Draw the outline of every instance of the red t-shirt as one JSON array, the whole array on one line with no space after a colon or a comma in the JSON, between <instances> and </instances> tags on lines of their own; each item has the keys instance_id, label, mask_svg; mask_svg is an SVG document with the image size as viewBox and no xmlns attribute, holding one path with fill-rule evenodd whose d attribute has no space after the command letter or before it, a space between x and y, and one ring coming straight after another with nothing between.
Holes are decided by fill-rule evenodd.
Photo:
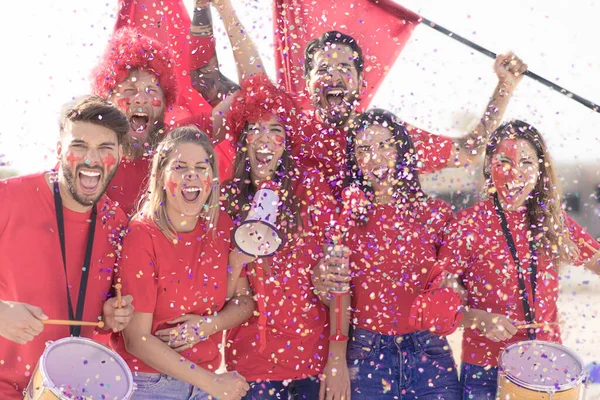
<instances>
[{"instance_id":1,"label":"red t-shirt","mask_svg":"<svg viewBox=\"0 0 600 400\"><path fill-rule=\"evenodd\" d=\"M122 295L131 294L134 298L135 312L153 313L152 334L159 330L171 327L167 322L184 314L195 314L203 316L213 315L221 310L225 304L227 287L227 270L232 224L230 217L224 212L220 212L214 236L200 220L193 232L178 234L179 238L177 244L166 237L154 223L136 220L131 222L129 232L124 241L123 256L119 265L119 276L122 281ZM223 334L214 334L205 341L198 342L193 348L180 353L185 358L205 369L213 371L220 366L221 360L219 349ZM160 373L126 351L122 334L112 340L113 347L127 362L133 372Z\"/></svg>"},{"instance_id":2,"label":"red t-shirt","mask_svg":"<svg viewBox=\"0 0 600 400\"><path fill-rule=\"evenodd\" d=\"M0 279L0 299L25 303L40 307L50 319L69 319L65 277L55 212L53 195L42 173L0 180ZM86 321L98 321L102 314L102 309L113 282L113 272L121 230L126 223L126 216L111 200L104 196L98 202L98 213L83 315L82 319ZM69 326L46 325L40 335L24 346L0 337L0 399L20 399L40 358L45 350L46 343L70 336ZM77 304L80 281L90 223L91 213L77 213L63 207L64 216L68 281L73 307ZM90 338L94 336L94 327L82 327L81 336Z\"/></svg>"},{"instance_id":3,"label":"red t-shirt","mask_svg":"<svg viewBox=\"0 0 600 400\"><path fill-rule=\"evenodd\" d=\"M314 110L304 110L302 115L300 133L292 138L293 153L298 156L302 163L303 167L320 169L326 175L335 191L341 190L343 179L342 173L345 169L347 136L348 126L339 129L329 127L318 120ZM420 164L419 171L423 173L434 172L444 168L451 156L452 146L452 139L445 136L435 135L420 129L407 125L407 129L412 138L415 149L419 157Z\"/></svg>"},{"instance_id":4,"label":"red t-shirt","mask_svg":"<svg viewBox=\"0 0 600 400\"><path fill-rule=\"evenodd\" d=\"M323 228L336 204L329 194L328 186L322 177L313 171L306 171L298 180L295 199L300 204L305 233L301 238L285 244L274 256L249 265L246 274L256 298L258 312L246 323L232 330L228 335L228 344L226 348L226 358L229 370L236 370L249 381L301 379L321 374L327 360L329 337L328 311L311 289L311 271L322 256ZM265 348L261 350L261 334L265 335L263 341ZM266 261L269 272L264 272L263 265Z\"/></svg>"},{"instance_id":5,"label":"red t-shirt","mask_svg":"<svg viewBox=\"0 0 600 400\"><path fill-rule=\"evenodd\" d=\"M435 269L439 249L442 243L444 228L453 216L450 205L441 200L429 199L403 209L392 205L377 205L369 216L366 223L350 228L348 245L352 251L350 261L353 274L352 284L353 326L387 335L399 335L415 331L409 323L410 310L414 300L431 282Z\"/></svg>"},{"instance_id":6,"label":"red t-shirt","mask_svg":"<svg viewBox=\"0 0 600 400\"><path fill-rule=\"evenodd\" d=\"M525 318L519 287L517 271L492 200L487 199L461 211L449 226L445 245L440 252L440 259L448 270L459 274L469 294L468 305L472 308L504 315L515 321L524 322ZM558 275L555 266L542 254L538 254L537 287L535 299L535 313L537 322L557 322ZM526 329L522 329L508 341L499 343L487 339L477 330L466 328L463 335L462 361L470 364L496 366L498 356L505 347L518 341L529 340ZM526 270L525 277L526 292L531 293L529 246L527 238L528 221L525 212L516 212L505 211L509 228L512 234L522 266ZM565 213L565 223L571 232L573 241L578 245L582 258L587 259L593 255L579 240L583 239L598 249L600 245L569 217ZM551 331L537 333L537 340L553 341L560 342L560 329L556 328Z\"/></svg>"},{"instance_id":7,"label":"red t-shirt","mask_svg":"<svg viewBox=\"0 0 600 400\"><path fill-rule=\"evenodd\" d=\"M143 158L135 160L128 160L123 158L120 163L116 172L107 189L106 194L114 201L118 203L120 208L126 213L128 217L131 217L135 211L142 192L146 186L151 164L151 158Z\"/></svg>"}]
</instances>

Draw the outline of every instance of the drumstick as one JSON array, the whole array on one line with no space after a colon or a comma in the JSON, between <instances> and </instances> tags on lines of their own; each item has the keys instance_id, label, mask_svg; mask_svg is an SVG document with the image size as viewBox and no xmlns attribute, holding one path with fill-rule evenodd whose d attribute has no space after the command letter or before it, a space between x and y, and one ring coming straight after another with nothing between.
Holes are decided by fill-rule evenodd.
<instances>
[{"instance_id":1,"label":"drumstick","mask_svg":"<svg viewBox=\"0 0 600 400\"><path fill-rule=\"evenodd\" d=\"M72 326L70 325L79 326L92 326L100 328L104 328L104 323L103 321L95 322L75 321L67 320L53 320L47 319L49 320L42 320L43 325L44 324L53 325L67 325Z\"/></svg>"},{"instance_id":2,"label":"drumstick","mask_svg":"<svg viewBox=\"0 0 600 400\"><path fill-rule=\"evenodd\" d=\"M122 301L121 290L122 286L120 283L116 283L118 284L114 285L116 291L117 301L117 308L121 309L122 307Z\"/></svg>"},{"instance_id":3,"label":"drumstick","mask_svg":"<svg viewBox=\"0 0 600 400\"><path fill-rule=\"evenodd\" d=\"M541 327L552 326L558 325L558 322L552 322L550 323L534 323L530 324L518 325L515 327L518 329L529 329Z\"/></svg>"}]
</instances>

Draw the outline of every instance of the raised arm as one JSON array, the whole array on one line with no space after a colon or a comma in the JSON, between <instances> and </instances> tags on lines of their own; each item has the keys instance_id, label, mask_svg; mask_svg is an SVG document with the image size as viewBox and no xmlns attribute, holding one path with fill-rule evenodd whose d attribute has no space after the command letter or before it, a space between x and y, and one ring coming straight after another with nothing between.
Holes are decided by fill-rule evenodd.
<instances>
[{"instance_id":1,"label":"raised arm","mask_svg":"<svg viewBox=\"0 0 600 400\"><path fill-rule=\"evenodd\" d=\"M231 44L240 82L245 79L259 73L265 73L263 63L257 48L247 31L240 21L230 0L213 0L213 5L218 11L223 21Z\"/></svg>"},{"instance_id":2,"label":"raised arm","mask_svg":"<svg viewBox=\"0 0 600 400\"><path fill-rule=\"evenodd\" d=\"M498 83L479 123L474 130L465 136L454 140L452 155L448 161L446 167L464 167L479 162L485 152L485 148L491 133L500 125L507 107L516 87L522 79L522 75L527 69L527 65L520 59L512 53L507 53L497 57L494 64L494 70L498 78Z\"/></svg>"},{"instance_id":3,"label":"raised arm","mask_svg":"<svg viewBox=\"0 0 600 400\"><path fill-rule=\"evenodd\" d=\"M193 49L190 65L190 70L192 85L213 107L217 106L227 95L239 89L239 85L223 75L220 70L216 50L208 62L209 63L198 62L194 56L201 49ZM213 34L212 21L210 6L210 0L195 0L194 10L190 32L193 38L197 39L206 38L212 38ZM201 61L203 57L198 57Z\"/></svg>"}]
</instances>

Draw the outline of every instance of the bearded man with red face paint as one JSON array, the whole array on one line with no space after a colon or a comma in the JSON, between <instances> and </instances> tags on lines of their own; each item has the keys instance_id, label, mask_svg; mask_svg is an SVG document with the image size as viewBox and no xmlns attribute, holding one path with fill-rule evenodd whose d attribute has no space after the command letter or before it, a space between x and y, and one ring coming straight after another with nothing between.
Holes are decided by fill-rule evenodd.
<instances>
[{"instance_id":1,"label":"bearded man with red face paint","mask_svg":"<svg viewBox=\"0 0 600 400\"><path fill-rule=\"evenodd\" d=\"M513 343L530 339L560 342L557 307L559 268L566 263L581 265L596 273L600 274L600 245L563 211L553 164L542 136L532 125L517 120L502 125L492 136L486 151L484 171L488 186L488 198L459 213L456 220L447 228L446 245L440 250L440 258L447 269L457 274L468 293L464 323L465 328L462 349L462 381L463 399L493 399L496 394L498 369L496 360L503 349ZM518 325L537 323L541 327L533 329L517 329Z\"/></svg>"},{"instance_id":2,"label":"bearded man with red face paint","mask_svg":"<svg viewBox=\"0 0 600 400\"><path fill-rule=\"evenodd\" d=\"M121 331L132 317L132 296L123 297L123 309L117 309L115 298L107 299L113 280L113 270L120 247L121 234L127 221L124 213L105 195L105 191L115 173L121 157L121 143L128 130L127 119L119 110L97 96L86 96L65 107L60 121L60 137L57 144L58 168L54 171L0 180L0 296L0 399L20 399L38 361L45 349L46 343L73 335L91 338L97 333L93 327L73 327L43 324L46 319L70 319L90 321L104 320L105 330Z\"/></svg>"}]
</instances>

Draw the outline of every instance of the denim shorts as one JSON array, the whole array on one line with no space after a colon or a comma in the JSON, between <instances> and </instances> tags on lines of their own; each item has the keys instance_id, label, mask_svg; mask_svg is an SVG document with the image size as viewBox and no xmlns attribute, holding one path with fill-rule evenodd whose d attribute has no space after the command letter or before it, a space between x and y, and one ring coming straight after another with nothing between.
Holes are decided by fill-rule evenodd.
<instances>
[{"instance_id":1,"label":"denim shorts","mask_svg":"<svg viewBox=\"0 0 600 400\"><path fill-rule=\"evenodd\" d=\"M421 331L395 336L385 335L362 329L354 328L348 343L347 356L352 392L352 400L371 399L385 399L459 400L461 396L456 365L449 344L445 338L426 331Z\"/></svg>"},{"instance_id":2,"label":"denim shorts","mask_svg":"<svg viewBox=\"0 0 600 400\"><path fill-rule=\"evenodd\" d=\"M208 400L210 395L200 389L170 376L164 374L144 373L137 372L133 374L133 379L136 387L131 400L173 400L177 399L194 400Z\"/></svg>"}]
</instances>

